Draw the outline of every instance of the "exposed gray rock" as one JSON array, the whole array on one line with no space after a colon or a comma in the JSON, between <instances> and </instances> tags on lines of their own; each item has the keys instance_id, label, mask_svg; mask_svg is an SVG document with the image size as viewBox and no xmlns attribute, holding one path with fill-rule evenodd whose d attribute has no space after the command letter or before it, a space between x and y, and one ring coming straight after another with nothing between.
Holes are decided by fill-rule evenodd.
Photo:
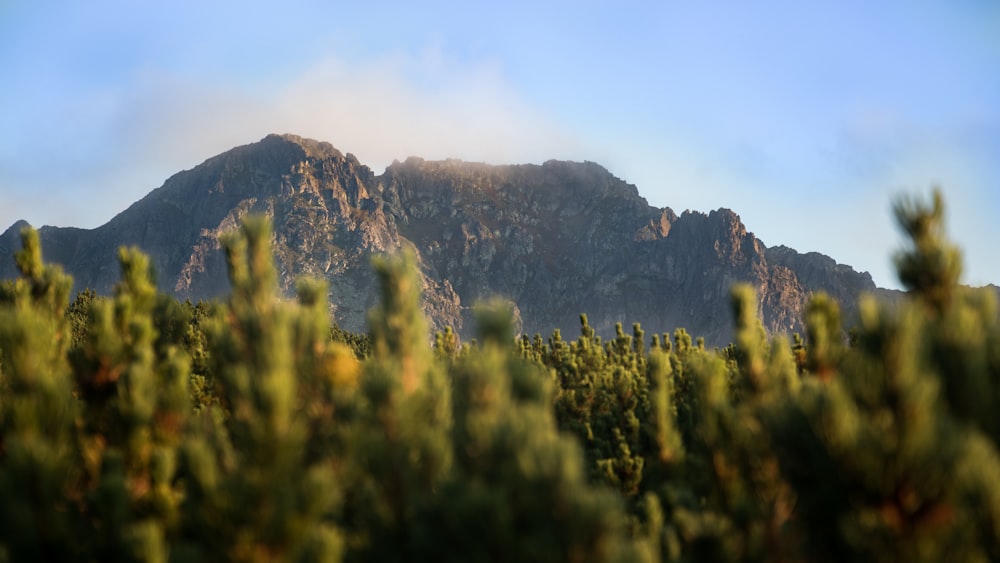
<instances>
[{"instance_id":1,"label":"exposed gray rock","mask_svg":"<svg viewBox=\"0 0 1000 563\"><path fill-rule=\"evenodd\" d=\"M121 245L137 245L152 257L161 290L194 300L224 295L229 287L218 235L235 228L247 213L265 213L273 219L275 260L281 292L292 294L296 278L305 275L328 279L335 320L344 328L363 331L367 311L377 297L369 261L372 254L412 247L418 255L424 280L425 308L435 329L451 326L467 338L472 331L471 306L495 295L511 301L525 332L548 335L555 327L574 335L583 311L600 334L613 334L615 322L640 322L648 333L672 332L678 326L719 346L730 339L729 286L747 281L756 288L765 327L772 332L802 332L802 309L810 293L823 289L851 309L860 292L877 291L871 277L816 253L802 254L785 247L766 248L729 209L681 214L649 206L635 188L594 163L549 161L541 165L492 166L451 160L430 162L415 157L390 165L381 176L329 144L289 135L270 135L259 142L232 149L172 178L96 230L42 227L44 258L62 264L75 278L76 288L110 292L119 277L115 253ZM0 236L0 277L14 277L13 253L19 246L19 223Z\"/></svg>"}]
</instances>

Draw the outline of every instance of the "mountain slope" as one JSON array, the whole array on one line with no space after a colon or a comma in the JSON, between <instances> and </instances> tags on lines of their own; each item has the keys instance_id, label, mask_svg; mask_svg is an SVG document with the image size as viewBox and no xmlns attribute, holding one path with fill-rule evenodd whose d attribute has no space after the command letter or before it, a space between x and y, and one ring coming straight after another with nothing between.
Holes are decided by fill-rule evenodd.
<instances>
[{"instance_id":1,"label":"mountain slope","mask_svg":"<svg viewBox=\"0 0 1000 563\"><path fill-rule=\"evenodd\" d=\"M800 254L786 247L766 248L730 210L681 213L650 207L635 189L596 164L550 161L540 165L493 166L449 160L433 162L415 158L393 163L380 175L326 143L288 135L271 135L256 143L232 149L172 178L101 227L91 230L43 227L41 233L46 260L61 263L75 278L77 289L88 287L108 293L119 277L115 257L118 246L137 245L151 256L161 289L192 300L223 295L228 286L218 235L235 227L246 213L265 213L273 218L275 256L282 292L291 293L297 276L308 275L329 279L335 318L342 327L363 331L365 313L375 300L373 277L367 264L372 254L409 247L417 251L424 276L425 307L435 327L453 326L465 335L470 331L469 307L482 298L498 294L516 303L526 332L548 334L556 327L575 335L579 313L586 312L597 331L612 334L616 322L640 322L647 331L665 332L680 326L714 344L725 344L730 337L729 286L744 281L756 287L766 328L773 332L802 331L802 307L811 292L823 289L842 301L850 313L858 293L877 290L870 277L816 253ZM19 246L17 224L0 237L0 277L14 277L12 254Z\"/></svg>"}]
</instances>

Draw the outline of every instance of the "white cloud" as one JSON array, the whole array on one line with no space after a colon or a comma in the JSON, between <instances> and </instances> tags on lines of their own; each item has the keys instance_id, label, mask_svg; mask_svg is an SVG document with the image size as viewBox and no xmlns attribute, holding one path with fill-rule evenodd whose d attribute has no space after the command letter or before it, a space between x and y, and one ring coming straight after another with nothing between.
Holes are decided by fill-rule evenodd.
<instances>
[{"instance_id":1,"label":"white cloud","mask_svg":"<svg viewBox=\"0 0 1000 563\"><path fill-rule=\"evenodd\" d=\"M140 144L148 137L152 148L169 156L183 154L196 161L239 144L255 141L269 133L292 133L327 141L345 152L351 152L378 171L394 159L414 155L430 158L452 157L493 162L518 162L571 154L573 139L530 109L506 86L500 73L489 65L460 66L435 58L396 55L358 65L331 58L320 61L286 85L273 89L273 94L262 98L227 86L205 87L164 77L152 77L123 120L124 136ZM157 161L162 159L149 148L140 150Z\"/></svg>"},{"instance_id":2,"label":"white cloud","mask_svg":"<svg viewBox=\"0 0 1000 563\"><path fill-rule=\"evenodd\" d=\"M459 64L432 50L416 56L398 54L350 64L336 58L322 59L285 84L268 86L266 94L224 82L210 83L181 76L146 71L140 74L109 103L106 96L101 101L103 113L113 106L108 122L93 133L107 138L93 140L113 147L94 156L84 145L60 155L62 162L47 162L50 172L11 174L9 185L16 183L39 195L25 195L22 207L33 210L29 221L88 227L100 225L160 184L172 174L233 147L257 141L269 133L292 133L331 142L337 149L354 154L377 173L394 160L414 156L434 159L451 157L496 163L538 162L550 158L574 158L579 143L518 98L495 65L488 63ZM7 224L18 218L11 207L0 211L0 220ZM85 168L72 165L83 155L89 159Z\"/></svg>"},{"instance_id":3,"label":"white cloud","mask_svg":"<svg viewBox=\"0 0 1000 563\"><path fill-rule=\"evenodd\" d=\"M572 139L525 105L506 87L499 72L488 65L470 68L443 68L449 64L436 57L422 58L394 57L360 69L332 59L321 63L282 92L278 108L281 120L307 135L323 137L344 150L355 152L363 162L382 167L393 159L414 155L430 158L454 157L495 162L516 162L568 155L572 149ZM431 84L415 85L414 76L420 79L429 75Z\"/></svg>"}]
</instances>

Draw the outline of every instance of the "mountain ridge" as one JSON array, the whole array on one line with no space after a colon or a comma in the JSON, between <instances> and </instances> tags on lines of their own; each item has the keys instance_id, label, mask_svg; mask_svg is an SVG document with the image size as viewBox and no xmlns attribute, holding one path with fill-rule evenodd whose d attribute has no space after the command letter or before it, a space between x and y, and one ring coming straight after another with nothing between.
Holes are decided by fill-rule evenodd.
<instances>
[{"instance_id":1,"label":"mountain ridge","mask_svg":"<svg viewBox=\"0 0 1000 563\"><path fill-rule=\"evenodd\" d=\"M841 302L849 319L859 294L880 291L869 276L819 253L802 254L785 246L767 247L749 231L734 211L723 208L706 213L651 207L635 186L618 178L597 163L550 160L540 164L493 165L455 160L428 161L416 156L392 163L380 174L331 144L294 135L269 135L257 143L239 146L174 175L106 223L92 230L46 226L40 230L45 258L73 273L77 289L88 287L107 294L118 280L117 247L134 244L151 256L161 290L192 300L217 297L229 290L218 235L235 227L246 213L264 213L273 219L275 261L279 271L279 290L288 294L301 274L328 279L332 312L342 328L364 331L366 310L375 302L374 279L367 262L372 254L411 248L417 255L424 281L425 309L435 329L450 325L466 336L470 334L469 309L476 301L496 294L513 301L526 333L574 330L581 312L601 334L613 334L615 323L640 322L646 330L669 332L680 326L711 344L726 344L731 336L728 291L733 282L747 282L756 288L763 323L770 332L803 332L802 311L809 294L822 289ZM0 279L15 276L12 254L19 246L20 221L0 235Z\"/></svg>"}]
</instances>

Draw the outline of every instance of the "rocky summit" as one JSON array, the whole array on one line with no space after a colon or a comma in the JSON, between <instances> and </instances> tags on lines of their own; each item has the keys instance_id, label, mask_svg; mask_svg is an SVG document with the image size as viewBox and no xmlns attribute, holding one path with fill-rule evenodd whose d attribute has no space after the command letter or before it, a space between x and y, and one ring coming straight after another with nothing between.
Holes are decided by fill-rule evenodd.
<instances>
[{"instance_id":1,"label":"rocky summit","mask_svg":"<svg viewBox=\"0 0 1000 563\"><path fill-rule=\"evenodd\" d=\"M136 245L152 258L160 288L183 299L209 299L225 295L229 285L219 235L236 227L246 214L259 213L272 217L274 254L282 293L292 294L296 280L304 275L327 279L332 313L341 328L364 331L366 312L378 297L369 257L410 247L418 257L423 278L425 310L436 330L449 325L466 337L472 334L471 307L482 299L499 296L512 302L523 333L549 335L554 328L575 336L580 313L588 313L590 324L601 334L614 334L615 323L640 323L647 332L671 332L680 326L712 345L725 345L730 339L729 287L740 281L755 287L765 328L771 332L803 332L803 308L811 293L823 290L841 301L849 318L859 293L878 291L870 276L815 253L802 254L785 247L768 248L746 228L736 213L725 208L705 213L652 208L636 189L593 162L548 161L541 165L489 165L451 160L394 162L380 175L330 144L290 135L270 135L258 142L232 149L173 177L104 225L92 230L51 227L40 228L45 259L62 265L75 279L76 288L109 293L120 276L115 253L120 246ZM20 221L0 236L0 278L16 276L13 254L19 247Z\"/></svg>"}]
</instances>

